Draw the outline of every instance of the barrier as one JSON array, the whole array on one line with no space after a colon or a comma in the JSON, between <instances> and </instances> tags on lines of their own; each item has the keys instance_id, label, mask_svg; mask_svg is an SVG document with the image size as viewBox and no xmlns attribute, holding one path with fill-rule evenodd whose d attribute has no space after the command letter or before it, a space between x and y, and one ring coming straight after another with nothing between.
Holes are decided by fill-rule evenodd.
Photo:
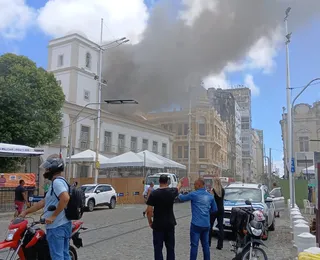
<instances>
[{"instance_id":1,"label":"barrier","mask_svg":"<svg viewBox=\"0 0 320 260\"><path fill-rule=\"evenodd\" d=\"M307 249L311 247L316 247L316 237L308 232L304 232L306 233L299 234L297 237L296 245L297 247L298 253L302 252Z\"/></svg>"},{"instance_id":2,"label":"barrier","mask_svg":"<svg viewBox=\"0 0 320 260\"><path fill-rule=\"evenodd\" d=\"M296 224L294 227L294 237L293 242L295 247L297 245L297 241L298 235L302 234L303 233L308 233L309 231L309 226L305 224L301 223L302 224Z\"/></svg>"}]
</instances>

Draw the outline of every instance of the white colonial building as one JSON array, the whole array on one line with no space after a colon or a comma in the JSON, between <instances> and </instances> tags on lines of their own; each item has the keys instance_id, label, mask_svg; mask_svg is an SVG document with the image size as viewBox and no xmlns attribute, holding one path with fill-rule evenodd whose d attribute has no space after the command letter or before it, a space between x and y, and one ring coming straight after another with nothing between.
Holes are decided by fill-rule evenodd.
<instances>
[{"instance_id":1,"label":"white colonial building","mask_svg":"<svg viewBox=\"0 0 320 260\"><path fill-rule=\"evenodd\" d=\"M72 141L71 148L73 154L89 149L95 150L96 130L97 120L97 105L87 105L90 103L98 103L98 84L96 75L98 75L99 50L96 44L78 33L74 33L57 39L50 40L48 48L48 71L52 72L63 89L65 96L65 103L63 107L63 114L61 136L57 141L45 147L45 158L53 154L58 154L61 150L63 158L67 158L70 136L72 134ZM139 152L146 149L170 158L172 154L172 144L173 134L165 130L146 123L141 119L136 119L113 114L106 111L102 104L100 142L100 153L108 157L111 157L129 151ZM73 172L73 177L92 177L93 165L79 165ZM70 122L74 122L71 129Z\"/></svg>"}]
</instances>

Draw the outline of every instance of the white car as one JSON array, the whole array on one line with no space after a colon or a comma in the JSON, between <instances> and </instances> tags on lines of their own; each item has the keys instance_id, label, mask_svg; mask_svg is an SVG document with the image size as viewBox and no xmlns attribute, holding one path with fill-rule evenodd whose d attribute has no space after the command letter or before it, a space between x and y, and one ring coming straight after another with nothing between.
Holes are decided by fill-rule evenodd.
<instances>
[{"instance_id":1,"label":"white car","mask_svg":"<svg viewBox=\"0 0 320 260\"><path fill-rule=\"evenodd\" d=\"M100 206L107 206L111 209L114 209L116 205L117 199L117 194L115 190L111 185L107 184L88 184L80 186L82 187L80 188L84 191L86 200L85 201L85 205L87 209L91 212L92 212L95 207Z\"/></svg>"},{"instance_id":2,"label":"white car","mask_svg":"<svg viewBox=\"0 0 320 260\"><path fill-rule=\"evenodd\" d=\"M230 219L231 211L233 207L252 207L245 204L245 200L250 200L254 209L261 210L264 214L266 218L267 222L268 230L273 231L275 228L275 211L281 211L281 208L276 208L276 205L282 205L282 202L275 204L272 198L269 194L268 189L265 185L259 184L233 183L225 187L224 208L224 230L231 233L232 229L230 223ZM213 230L217 230L215 222ZM284 204L284 197L283 202ZM281 199L278 200L281 201Z\"/></svg>"}]
</instances>

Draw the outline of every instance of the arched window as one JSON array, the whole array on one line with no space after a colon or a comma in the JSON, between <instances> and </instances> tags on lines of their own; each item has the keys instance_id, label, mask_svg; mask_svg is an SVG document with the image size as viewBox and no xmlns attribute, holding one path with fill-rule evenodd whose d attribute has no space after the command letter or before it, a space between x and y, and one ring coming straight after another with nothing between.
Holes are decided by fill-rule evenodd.
<instances>
[{"instance_id":1,"label":"arched window","mask_svg":"<svg viewBox=\"0 0 320 260\"><path fill-rule=\"evenodd\" d=\"M92 58L90 53L88 52L87 51L85 59L86 63L86 68L89 68L90 70L91 66L91 60Z\"/></svg>"}]
</instances>

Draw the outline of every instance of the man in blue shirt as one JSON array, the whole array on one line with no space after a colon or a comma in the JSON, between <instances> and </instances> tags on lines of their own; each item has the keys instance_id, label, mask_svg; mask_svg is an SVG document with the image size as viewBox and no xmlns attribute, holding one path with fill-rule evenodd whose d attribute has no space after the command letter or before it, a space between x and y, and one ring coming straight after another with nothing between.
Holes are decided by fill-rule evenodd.
<instances>
[{"instance_id":1,"label":"man in blue shirt","mask_svg":"<svg viewBox=\"0 0 320 260\"><path fill-rule=\"evenodd\" d=\"M211 194L206 191L205 187L205 183L203 179L198 179L194 184L195 191L194 191L186 195L179 194L179 199L182 201L191 201L192 218L191 222L190 233L190 240L191 244L190 255L190 260L196 260L197 258L199 239L201 242L203 250L204 260L210 260L209 238L210 226L210 213L213 213L217 211L217 207L214 198Z\"/></svg>"}]
</instances>

